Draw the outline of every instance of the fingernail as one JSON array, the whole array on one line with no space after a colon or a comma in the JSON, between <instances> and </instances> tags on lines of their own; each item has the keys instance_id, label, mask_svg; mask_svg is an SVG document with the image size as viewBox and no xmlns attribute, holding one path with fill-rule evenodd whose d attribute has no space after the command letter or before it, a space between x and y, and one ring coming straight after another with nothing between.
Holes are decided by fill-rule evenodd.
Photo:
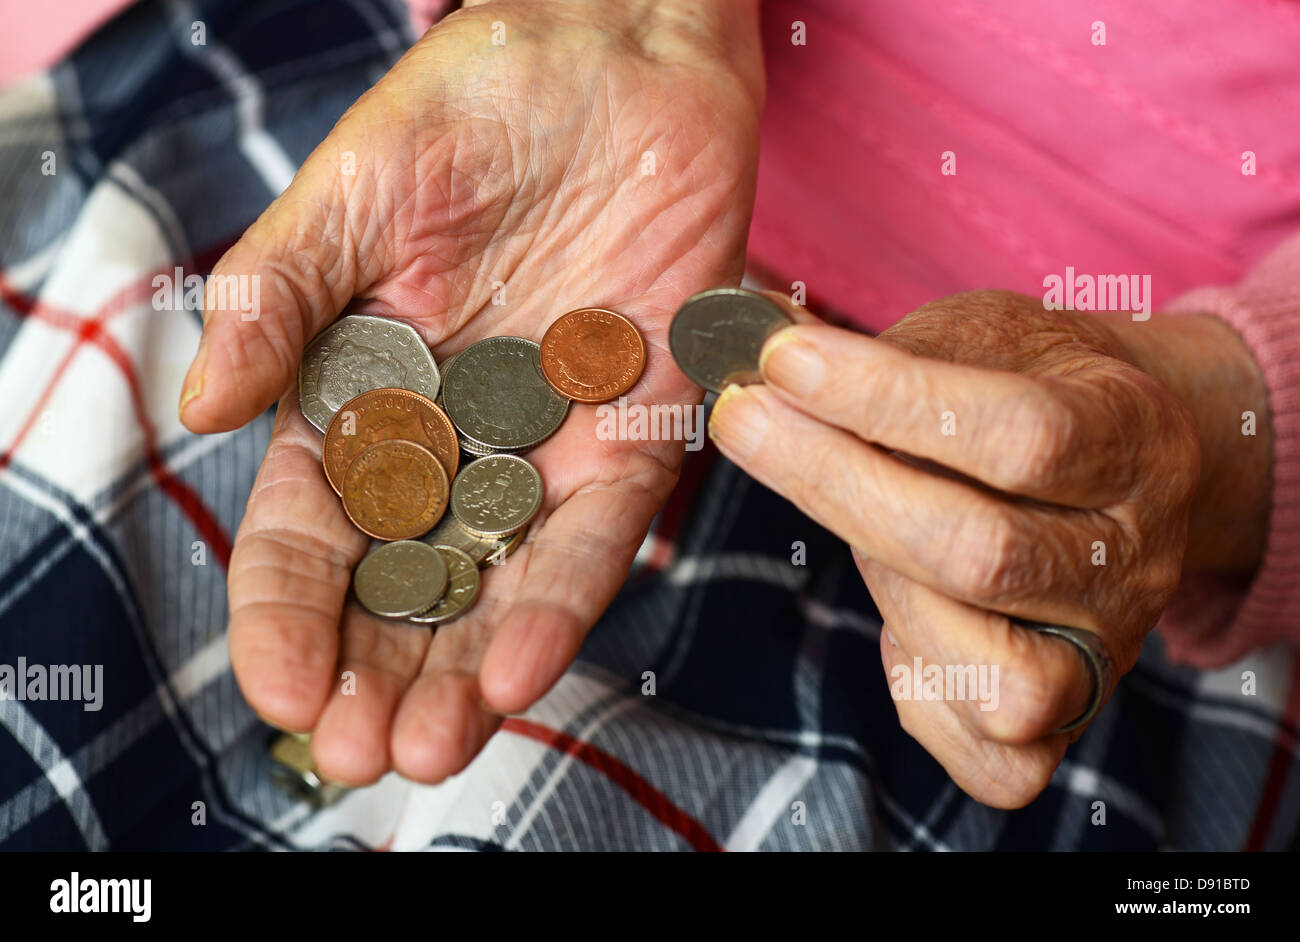
<instances>
[{"instance_id":1,"label":"fingernail","mask_svg":"<svg viewBox=\"0 0 1300 942\"><path fill-rule=\"evenodd\" d=\"M758 451L766 435L769 424L768 412L752 393L735 384L730 384L725 389L714 406L709 423L709 435L720 447L739 458L748 458Z\"/></svg>"},{"instance_id":2,"label":"fingernail","mask_svg":"<svg viewBox=\"0 0 1300 942\"><path fill-rule=\"evenodd\" d=\"M178 406L178 417L182 416L187 405L201 394L203 387L203 379L206 356L206 344L201 339L199 348L187 374L186 381Z\"/></svg>"},{"instance_id":3,"label":"fingernail","mask_svg":"<svg viewBox=\"0 0 1300 942\"><path fill-rule=\"evenodd\" d=\"M796 329L786 328L777 333L767 341L760 355L760 370L767 381L797 396L804 397L813 393L821 386L825 372L825 363L819 351L811 344L800 337Z\"/></svg>"},{"instance_id":4,"label":"fingernail","mask_svg":"<svg viewBox=\"0 0 1300 942\"><path fill-rule=\"evenodd\" d=\"M887 628L885 628L885 633L887 640L892 647L898 647L899 645L891 631Z\"/></svg>"},{"instance_id":5,"label":"fingernail","mask_svg":"<svg viewBox=\"0 0 1300 942\"><path fill-rule=\"evenodd\" d=\"M178 408L178 417L183 416L186 406L193 400L199 396L202 390L202 376L200 375L194 382L186 386L180 400Z\"/></svg>"}]
</instances>

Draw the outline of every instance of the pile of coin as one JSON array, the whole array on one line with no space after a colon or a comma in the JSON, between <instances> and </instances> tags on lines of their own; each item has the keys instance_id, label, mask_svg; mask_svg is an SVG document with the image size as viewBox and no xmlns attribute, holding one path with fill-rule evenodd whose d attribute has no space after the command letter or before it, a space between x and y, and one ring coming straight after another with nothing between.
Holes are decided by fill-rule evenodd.
<instances>
[{"instance_id":1,"label":"pile of coin","mask_svg":"<svg viewBox=\"0 0 1300 942\"><path fill-rule=\"evenodd\" d=\"M484 338L438 364L414 327L396 321L361 314L342 317L310 343L299 366L299 402L304 415L323 434L322 459L324 474L354 525L377 541L353 572L353 590L359 604L376 615L436 626L466 613L479 597L482 567L503 561L518 548L543 501L541 474L520 454L546 440L563 422L571 401L593 404L622 396L637 382L645 366L646 348L641 335L627 319L609 310L589 308L566 313L553 323L539 343L518 337Z\"/></svg>"}]
</instances>

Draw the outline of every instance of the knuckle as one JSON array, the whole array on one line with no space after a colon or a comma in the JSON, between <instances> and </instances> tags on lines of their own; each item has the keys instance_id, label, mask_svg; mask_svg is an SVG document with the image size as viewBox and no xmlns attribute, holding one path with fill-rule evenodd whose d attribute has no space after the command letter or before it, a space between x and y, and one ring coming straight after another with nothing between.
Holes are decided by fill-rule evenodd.
<instances>
[{"instance_id":1,"label":"knuckle","mask_svg":"<svg viewBox=\"0 0 1300 942\"><path fill-rule=\"evenodd\" d=\"M986 738L1005 743L1027 743L1037 740L1051 731L1073 688L1073 670L1078 667L1068 659L1077 658L1072 649L1055 639L1043 637L1022 638L1025 629L1009 628L1010 637L1016 639L1001 666L999 681L999 697L996 709L977 713L977 722Z\"/></svg>"},{"instance_id":2,"label":"knuckle","mask_svg":"<svg viewBox=\"0 0 1300 942\"><path fill-rule=\"evenodd\" d=\"M1145 575L1144 595L1148 597L1153 608L1163 608L1164 604L1177 588L1183 577L1182 553L1165 552L1159 553L1142 565Z\"/></svg>"},{"instance_id":3,"label":"knuckle","mask_svg":"<svg viewBox=\"0 0 1300 942\"><path fill-rule=\"evenodd\" d=\"M1018 522L1013 513L998 509L965 515L948 542L945 571L952 573L953 587L962 597L978 604L989 605L1019 596L1024 590L1031 569L1028 558L1030 547L1022 536Z\"/></svg>"},{"instance_id":4,"label":"knuckle","mask_svg":"<svg viewBox=\"0 0 1300 942\"><path fill-rule=\"evenodd\" d=\"M995 485L1007 490L1019 491L1049 487L1059 478L1064 468L1068 467L1079 435L1079 422L1074 412L1059 400L1045 392L1041 395L1028 394L1018 403L1010 422L1006 423L1007 436L999 445L994 467Z\"/></svg>"}]
</instances>

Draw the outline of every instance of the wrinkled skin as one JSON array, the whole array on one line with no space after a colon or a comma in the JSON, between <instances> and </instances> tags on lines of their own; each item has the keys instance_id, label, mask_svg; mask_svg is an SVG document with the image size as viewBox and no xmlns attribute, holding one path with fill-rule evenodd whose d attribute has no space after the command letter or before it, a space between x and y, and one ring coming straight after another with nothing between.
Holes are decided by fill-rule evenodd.
<instances>
[{"instance_id":1,"label":"wrinkled skin","mask_svg":"<svg viewBox=\"0 0 1300 942\"><path fill-rule=\"evenodd\" d=\"M1055 732L1082 715L1093 693L1091 672L1071 644L1016 624L1008 616L1087 629L1102 638L1118 676L1128 671L1183 573L1189 517L1200 483L1234 480L1236 489L1267 491L1254 443L1235 435L1237 452L1211 458L1234 463L1235 476L1201 475L1202 449L1194 416L1174 389L1142 366L1147 352L1189 374L1231 350L1245 403L1264 401L1254 363L1225 324L1201 315L1136 323L1128 317L1045 310L1039 300L1008 292L980 290L927 304L874 339L825 325L792 327L769 340L762 356L763 385L725 390L711 418L711 433L725 455L848 541L885 624L880 655L891 685L921 657L922 665L989 665L999 669L997 699L985 710L972 691L963 699L894 698L901 723L970 795L997 807L1021 807L1042 792L1078 732ZM1234 401L1215 420L1235 430ZM1231 495L1205 492L1201 503L1233 502ZM1260 517L1258 510L1236 514L1241 526ZM1231 541L1221 529L1209 537L1222 546Z\"/></svg>"},{"instance_id":2,"label":"wrinkled skin","mask_svg":"<svg viewBox=\"0 0 1300 942\"><path fill-rule=\"evenodd\" d=\"M648 344L648 369L629 397L632 402L699 402L700 391L672 365L665 329L680 300L707 286L739 281L753 195L757 126L763 91L754 15L737 7L727 22L654 10L652 4L557 3L538 16L534 4L501 2L455 13L432 30L340 120L284 192L219 263L213 274L259 275L262 307L256 321L210 304L205 310L205 332L181 402L182 421L195 432L237 428L280 399L273 435L237 535L229 570L230 655L242 691L263 718L282 729L314 731L313 754L323 775L348 784L370 783L389 769L431 783L463 769L507 714L527 708L557 680L623 579L649 523L676 481L683 443L600 441L594 406L574 406L559 433L529 454L545 479L546 500L526 543L505 565L488 569L480 601L469 615L433 633L369 616L346 600L351 573L369 542L350 524L320 468L321 436L300 414L293 382L304 345L343 310L396 317L417 327L439 359L489 335L517 335L535 340L565 310L598 304L622 311L638 325ZM492 45L494 22L506 23L506 45Z\"/></svg>"}]
</instances>

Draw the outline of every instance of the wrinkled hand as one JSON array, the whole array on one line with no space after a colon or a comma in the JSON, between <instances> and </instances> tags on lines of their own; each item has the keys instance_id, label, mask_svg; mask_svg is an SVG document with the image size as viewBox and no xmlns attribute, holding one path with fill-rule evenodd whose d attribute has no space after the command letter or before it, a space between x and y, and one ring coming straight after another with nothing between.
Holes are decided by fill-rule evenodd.
<instances>
[{"instance_id":1,"label":"wrinkled hand","mask_svg":"<svg viewBox=\"0 0 1300 942\"><path fill-rule=\"evenodd\" d=\"M487 570L482 598L468 616L431 632L371 617L346 600L352 571L369 541L350 524L320 468L321 435L300 415L294 383L302 348L344 310L400 318L419 329L439 359L486 336L510 334L538 340L550 322L573 307L608 306L627 314L642 330L650 350L646 373L629 398L634 402L698 402L699 391L674 366L666 342L667 323L684 297L713 283L738 282L752 201L762 81L754 4L496 2L455 13L433 29L341 119L282 194L219 263L213 274L260 277L260 317L208 306L202 340L181 399L181 419L194 432L238 428L280 399L273 435L236 538L229 573L231 661L244 694L261 716L282 729L314 730L313 755L324 776L357 785L394 769L416 780L435 782L464 768L507 713L527 708L558 679L623 579L649 523L676 480L683 443L600 441L593 406L574 406L559 433L529 454L545 480L546 500L524 546L504 565ZM355 695L344 694L344 673L355 675Z\"/></svg>"},{"instance_id":2,"label":"wrinkled hand","mask_svg":"<svg viewBox=\"0 0 1300 942\"><path fill-rule=\"evenodd\" d=\"M1072 644L1013 624L1009 616L1088 629L1104 640L1118 676L1134 666L1141 644L1179 581L1202 451L1192 414L1169 386L1137 365L1142 360L1121 337L1166 329L1117 317L1046 311L1038 300L1005 292L974 292L927 304L875 339L823 325L793 327L771 338L763 351L763 385L725 390L712 415L711 432L724 454L849 542L885 624L880 651L889 683L912 672L915 656L925 664L998 666L997 709L982 709L978 699L935 701L895 698L901 723L969 794L993 806L1021 807L1043 790L1075 734L1052 733L1082 715L1092 693L1091 673ZM1192 371L1207 365L1198 351L1241 347L1224 325L1187 315L1171 343L1149 342L1167 362L1186 355ZM1236 431L1234 403L1228 403L1224 428Z\"/></svg>"}]
</instances>

